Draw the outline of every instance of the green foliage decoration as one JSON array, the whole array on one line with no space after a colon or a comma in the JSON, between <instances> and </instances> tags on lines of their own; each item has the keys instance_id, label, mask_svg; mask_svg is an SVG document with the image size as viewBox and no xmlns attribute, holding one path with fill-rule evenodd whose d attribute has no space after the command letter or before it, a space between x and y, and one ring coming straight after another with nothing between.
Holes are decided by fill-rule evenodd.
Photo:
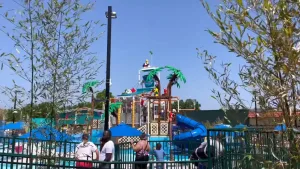
<instances>
[{"instance_id":1,"label":"green foliage decoration","mask_svg":"<svg viewBox=\"0 0 300 169\"><path fill-rule=\"evenodd\" d=\"M182 72L181 71L181 70L175 68L170 66L165 66L165 68L169 69L167 70L171 72L172 73L168 75L167 78L169 80L173 80L171 79L175 76L174 80L175 79L173 82L170 83L176 84L179 89L180 87L180 85L178 81L179 80L185 83L186 83L186 79Z\"/></svg>"},{"instance_id":2,"label":"green foliage decoration","mask_svg":"<svg viewBox=\"0 0 300 169\"><path fill-rule=\"evenodd\" d=\"M154 77L155 79L155 75L157 78L157 74L160 72L164 69L164 67L161 67L154 69L150 71L147 77L147 81L151 81ZM157 80L156 78L155 80Z\"/></svg>"},{"instance_id":3,"label":"green foliage decoration","mask_svg":"<svg viewBox=\"0 0 300 169\"><path fill-rule=\"evenodd\" d=\"M115 103L110 103L109 112L112 113L114 112L122 106L122 102L117 102Z\"/></svg>"}]
</instances>

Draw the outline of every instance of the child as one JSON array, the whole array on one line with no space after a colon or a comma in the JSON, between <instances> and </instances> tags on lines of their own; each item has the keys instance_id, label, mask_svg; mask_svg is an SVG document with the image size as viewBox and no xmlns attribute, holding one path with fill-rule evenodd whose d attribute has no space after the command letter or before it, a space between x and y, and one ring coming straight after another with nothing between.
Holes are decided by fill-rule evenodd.
<instances>
[{"instance_id":1,"label":"child","mask_svg":"<svg viewBox=\"0 0 300 169\"><path fill-rule=\"evenodd\" d=\"M156 150L154 150L154 154L156 158L156 161L161 162L165 161L164 160L164 158L165 154L163 149L161 149L162 145L159 143L157 144L156 145ZM163 165L165 164L161 163L157 163L156 165L157 167L155 168L159 169L163 169L164 168Z\"/></svg>"}]
</instances>

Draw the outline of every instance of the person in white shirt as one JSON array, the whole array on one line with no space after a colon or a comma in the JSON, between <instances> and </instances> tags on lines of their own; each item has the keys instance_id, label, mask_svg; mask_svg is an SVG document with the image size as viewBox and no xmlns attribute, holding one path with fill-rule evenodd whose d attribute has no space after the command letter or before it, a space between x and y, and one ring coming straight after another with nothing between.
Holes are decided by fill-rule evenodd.
<instances>
[{"instance_id":1,"label":"person in white shirt","mask_svg":"<svg viewBox=\"0 0 300 169\"><path fill-rule=\"evenodd\" d=\"M103 136L101 140L100 157L99 161L110 162L114 161L115 147L113 141L111 139L111 132L110 130L106 130L105 132L104 130ZM102 168L111 168L110 166L106 164L102 164Z\"/></svg>"},{"instance_id":2,"label":"person in white shirt","mask_svg":"<svg viewBox=\"0 0 300 169\"><path fill-rule=\"evenodd\" d=\"M88 141L89 137L88 134L83 134L82 137L82 144L81 142L78 146L77 144L75 155L76 160L85 160L92 161L93 159L93 153L96 153L96 158L98 161L99 157L99 152L95 144L91 142ZM77 161L76 163L76 167L83 168L92 168L93 166L92 162Z\"/></svg>"}]
</instances>

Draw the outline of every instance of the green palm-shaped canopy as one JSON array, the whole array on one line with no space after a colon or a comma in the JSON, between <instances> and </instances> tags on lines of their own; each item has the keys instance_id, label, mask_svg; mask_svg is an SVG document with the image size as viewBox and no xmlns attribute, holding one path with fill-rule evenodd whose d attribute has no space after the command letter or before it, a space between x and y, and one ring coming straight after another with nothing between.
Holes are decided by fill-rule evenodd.
<instances>
[{"instance_id":1,"label":"green palm-shaped canopy","mask_svg":"<svg viewBox=\"0 0 300 169\"><path fill-rule=\"evenodd\" d=\"M176 81L175 79L174 84L176 84L179 89L180 87L180 85L178 81L179 80L185 83L186 83L186 79L182 72L180 70L170 66L165 66L165 68L169 69L167 70L171 72L172 73L168 75L167 79L171 80L172 77L176 76Z\"/></svg>"},{"instance_id":2,"label":"green palm-shaped canopy","mask_svg":"<svg viewBox=\"0 0 300 169\"><path fill-rule=\"evenodd\" d=\"M156 75L164 69L164 67L159 67L159 68L151 70L148 75L147 77L147 81L151 81L155 75Z\"/></svg>"},{"instance_id":3,"label":"green palm-shaped canopy","mask_svg":"<svg viewBox=\"0 0 300 169\"><path fill-rule=\"evenodd\" d=\"M86 93L89 88L91 87L98 86L96 85L100 84L100 82L96 80L87 82L83 85L82 92L82 93Z\"/></svg>"},{"instance_id":4,"label":"green palm-shaped canopy","mask_svg":"<svg viewBox=\"0 0 300 169\"><path fill-rule=\"evenodd\" d=\"M114 103L111 103L109 108L109 112L112 113L116 111L117 109L121 107L122 103L123 102L118 102Z\"/></svg>"}]
</instances>

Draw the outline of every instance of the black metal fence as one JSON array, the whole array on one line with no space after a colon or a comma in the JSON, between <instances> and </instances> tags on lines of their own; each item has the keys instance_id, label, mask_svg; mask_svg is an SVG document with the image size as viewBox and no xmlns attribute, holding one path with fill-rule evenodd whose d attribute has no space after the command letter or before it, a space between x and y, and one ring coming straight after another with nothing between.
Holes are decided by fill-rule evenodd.
<instances>
[{"instance_id":1,"label":"black metal fence","mask_svg":"<svg viewBox=\"0 0 300 169\"><path fill-rule=\"evenodd\" d=\"M266 131L262 129L208 129L207 150L208 160L197 161L204 165L208 165L207 169L250 169L263 168L267 169L271 168L280 169L300 169L300 138L298 134L290 130L284 132ZM78 142L61 142L14 138L8 138L2 137L0 140L0 168L14 169L35 167L33 168L76 168L75 152ZM156 168L158 163L166 168L195 168L194 162L190 160L190 156L195 149L203 141L195 141L189 140L187 141L149 141L151 148L150 155L150 161L147 163L149 168ZM135 164L135 154L132 149L130 143L115 144L115 162L107 164L100 162L93 157L93 161L88 164L95 167L100 167L100 165L104 165L115 168L133 168ZM166 155L163 162L157 162L153 153L157 143L160 143ZM96 145L100 150L100 145Z\"/></svg>"},{"instance_id":2,"label":"black metal fence","mask_svg":"<svg viewBox=\"0 0 300 169\"><path fill-rule=\"evenodd\" d=\"M32 154L38 156L49 156L63 158L73 158L76 150L76 146L80 143L76 142L58 141L45 141L39 140L18 138L8 137L2 137L0 140L0 153L11 154L25 155ZM193 150L200 145L201 141L149 141L150 147L151 148L150 155L150 159L155 159L153 152L155 148L157 143L160 143L166 155L164 160L170 160L171 156L176 160L185 161L189 160L189 158ZM115 155L115 159L119 160L134 161L135 159L135 153L132 148L130 143L121 143L115 145L116 152ZM99 151L100 149L100 144L95 144Z\"/></svg>"},{"instance_id":3,"label":"black metal fence","mask_svg":"<svg viewBox=\"0 0 300 169\"><path fill-rule=\"evenodd\" d=\"M60 158L60 159L48 157L27 155L6 154L0 153L0 168L3 169L85 169L89 168L106 169L132 169L136 168L135 165L145 164L144 162L128 162L124 161L120 162L116 161L107 163L94 160L92 161L80 161L70 158ZM149 169L161 168L170 169L192 169L197 168L193 163L200 163L204 161L199 160L197 161L167 161L163 162L149 161L146 163ZM85 164L85 167L79 167L75 165L79 162Z\"/></svg>"},{"instance_id":4,"label":"black metal fence","mask_svg":"<svg viewBox=\"0 0 300 169\"><path fill-rule=\"evenodd\" d=\"M162 147L161 148L165 153L166 155L164 159L169 161L172 158L177 161L189 161L189 159L193 151L200 145L201 141L149 141L151 151L150 152L150 159L155 161L155 157L153 151L156 147L156 144L160 143ZM121 143L121 144L116 145L117 149L116 159L126 159L126 161L134 161L135 157L135 153L131 147L131 143Z\"/></svg>"},{"instance_id":5,"label":"black metal fence","mask_svg":"<svg viewBox=\"0 0 300 169\"><path fill-rule=\"evenodd\" d=\"M53 141L45 141L28 139L1 137L0 140L0 169L20 169L33 167L34 168L76 168L76 163L75 156L76 146L80 143L76 142L71 142L63 141L65 142ZM149 141L151 149L149 156L148 168L156 168L156 166L164 166L164 168L187 168L191 169L196 167L195 162L207 165L207 160L191 161L188 159L194 149L200 145L200 141ZM99 161L95 159L95 153L92 156L93 161L84 161L89 165L97 169L106 164L107 167L127 169L134 168L134 166L140 162L135 162L135 153L132 149L130 143L115 144L115 161L107 164ZM156 162L153 152L157 143L160 143L166 154L163 162ZM96 144L99 151L100 149L100 145Z\"/></svg>"},{"instance_id":6,"label":"black metal fence","mask_svg":"<svg viewBox=\"0 0 300 169\"><path fill-rule=\"evenodd\" d=\"M243 168L247 169L262 168L282 168L293 169L300 168L299 160L300 154L299 148L300 144L299 139L300 141L299 135L291 131L287 132L280 132L251 129L208 129L208 138L211 138L208 140L209 154L209 167L224 169L239 169Z\"/></svg>"}]
</instances>

